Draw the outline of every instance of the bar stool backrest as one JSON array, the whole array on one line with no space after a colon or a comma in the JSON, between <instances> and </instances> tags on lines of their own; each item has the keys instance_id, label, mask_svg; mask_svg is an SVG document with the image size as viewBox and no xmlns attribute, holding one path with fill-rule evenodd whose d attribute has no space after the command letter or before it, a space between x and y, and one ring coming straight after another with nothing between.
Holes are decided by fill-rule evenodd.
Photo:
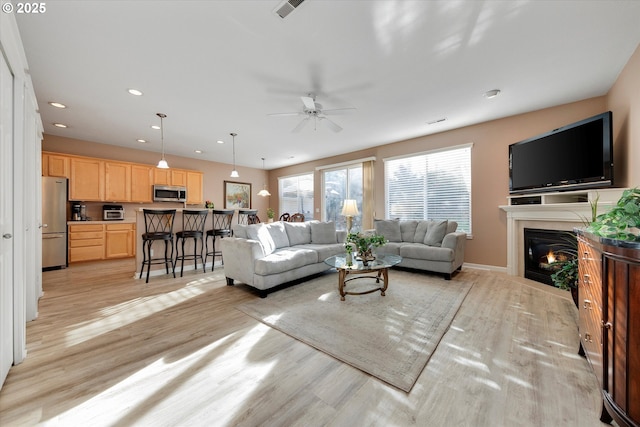
<instances>
[{"instance_id":1,"label":"bar stool backrest","mask_svg":"<svg viewBox=\"0 0 640 427\"><path fill-rule=\"evenodd\" d=\"M289 222L303 222L305 221L305 217L304 214L300 213L296 213L290 216Z\"/></svg>"},{"instance_id":2,"label":"bar stool backrest","mask_svg":"<svg viewBox=\"0 0 640 427\"><path fill-rule=\"evenodd\" d=\"M213 230L218 230L231 231L231 225L233 217L235 210L213 210L212 213Z\"/></svg>"},{"instance_id":3,"label":"bar stool backrest","mask_svg":"<svg viewBox=\"0 0 640 427\"><path fill-rule=\"evenodd\" d=\"M206 219L208 215L208 210L183 210L182 214L183 226L183 232L195 232L204 233L206 223Z\"/></svg>"},{"instance_id":4,"label":"bar stool backrest","mask_svg":"<svg viewBox=\"0 0 640 427\"><path fill-rule=\"evenodd\" d=\"M168 235L172 235L176 211L175 209L169 210L163 210L143 209L145 224L145 234L158 235L163 234Z\"/></svg>"},{"instance_id":5,"label":"bar stool backrest","mask_svg":"<svg viewBox=\"0 0 640 427\"><path fill-rule=\"evenodd\" d=\"M242 224L246 225L254 223L255 222L250 222L253 220L252 217L256 217L258 211L256 210L239 210L238 213L238 224Z\"/></svg>"}]
</instances>

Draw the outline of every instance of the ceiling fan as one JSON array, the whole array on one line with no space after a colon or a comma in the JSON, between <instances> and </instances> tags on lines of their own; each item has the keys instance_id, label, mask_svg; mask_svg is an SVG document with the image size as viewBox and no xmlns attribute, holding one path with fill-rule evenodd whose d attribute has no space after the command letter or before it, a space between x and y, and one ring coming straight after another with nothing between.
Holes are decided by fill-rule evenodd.
<instances>
[{"instance_id":1,"label":"ceiling fan","mask_svg":"<svg viewBox=\"0 0 640 427\"><path fill-rule=\"evenodd\" d=\"M322 104L316 102L315 95L310 93L306 96L302 96L301 98L303 105L302 111L295 112L277 113L268 114L271 116L304 116L300 123L291 131L295 133L300 132L313 118L314 126L314 130L316 130L316 126L318 121L322 122L330 129L335 132L340 132L343 128L325 116L342 114L347 111L356 109L353 107L323 110Z\"/></svg>"}]
</instances>

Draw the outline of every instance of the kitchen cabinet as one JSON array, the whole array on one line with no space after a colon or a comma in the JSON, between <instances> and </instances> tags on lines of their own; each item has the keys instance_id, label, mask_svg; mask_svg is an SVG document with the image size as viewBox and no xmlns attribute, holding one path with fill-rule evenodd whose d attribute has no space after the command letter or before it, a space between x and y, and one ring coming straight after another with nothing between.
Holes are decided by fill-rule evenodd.
<instances>
[{"instance_id":1,"label":"kitchen cabinet","mask_svg":"<svg viewBox=\"0 0 640 427\"><path fill-rule=\"evenodd\" d=\"M598 378L603 398L603 406L601 421L608 422L613 418L619 426L640 426L640 354L637 350L640 346L640 245L632 242L623 242L610 239L603 239L583 233L579 233L579 287L580 297L579 320L579 331L581 347Z\"/></svg>"},{"instance_id":2,"label":"kitchen cabinet","mask_svg":"<svg viewBox=\"0 0 640 427\"><path fill-rule=\"evenodd\" d=\"M102 224L75 224L69 226L69 247L68 251L69 259L69 263L84 261L97 260L104 259L104 229Z\"/></svg>"},{"instance_id":3,"label":"kitchen cabinet","mask_svg":"<svg viewBox=\"0 0 640 427\"><path fill-rule=\"evenodd\" d=\"M203 195L203 173L199 172L191 171L187 171L186 174L187 200L186 204L204 204Z\"/></svg>"},{"instance_id":4,"label":"kitchen cabinet","mask_svg":"<svg viewBox=\"0 0 640 427\"><path fill-rule=\"evenodd\" d=\"M187 185L187 171L178 169L171 169L171 184L169 185L175 186L179 186L186 187Z\"/></svg>"},{"instance_id":5,"label":"kitchen cabinet","mask_svg":"<svg viewBox=\"0 0 640 427\"><path fill-rule=\"evenodd\" d=\"M131 201L132 183L132 168L131 164L118 162L111 162L105 161L105 196L103 200L117 202L126 202Z\"/></svg>"},{"instance_id":6,"label":"kitchen cabinet","mask_svg":"<svg viewBox=\"0 0 640 427\"><path fill-rule=\"evenodd\" d=\"M42 158L42 164L43 170L42 175L45 176L62 177L69 178L70 174L70 160L69 156L60 155L54 154L44 154Z\"/></svg>"},{"instance_id":7,"label":"kitchen cabinet","mask_svg":"<svg viewBox=\"0 0 640 427\"><path fill-rule=\"evenodd\" d=\"M97 159L87 158L71 157L70 163L69 200L86 201L104 201L105 174L105 166L104 161Z\"/></svg>"},{"instance_id":8,"label":"kitchen cabinet","mask_svg":"<svg viewBox=\"0 0 640 427\"><path fill-rule=\"evenodd\" d=\"M130 202L148 203L152 202L153 167L150 166L133 164L131 167L131 195Z\"/></svg>"},{"instance_id":9,"label":"kitchen cabinet","mask_svg":"<svg viewBox=\"0 0 640 427\"><path fill-rule=\"evenodd\" d=\"M105 259L131 257L135 256L135 224L129 223L131 224L105 224Z\"/></svg>"},{"instance_id":10,"label":"kitchen cabinet","mask_svg":"<svg viewBox=\"0 0 640 427\"><path fill-rule=\"evenodd\" d=\"M157 185L171 185L171 176L170 169L164 169L154 168L154 176L153 183Z\"/></svg>"}]
</instances>

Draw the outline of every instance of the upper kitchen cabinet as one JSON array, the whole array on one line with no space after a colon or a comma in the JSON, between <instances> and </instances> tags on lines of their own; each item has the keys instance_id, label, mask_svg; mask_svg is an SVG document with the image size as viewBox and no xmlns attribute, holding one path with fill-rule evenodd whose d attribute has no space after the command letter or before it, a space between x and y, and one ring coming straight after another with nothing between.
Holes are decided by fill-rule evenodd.
<instances>
[{"instance_id":1,"label":"upper kitchen cabinet","mask_svg":"<svg viewBox=\"0 0 640 427\"><path fill-rule=\"evenodd\" d=\"M69 200L88 201L103 201L105 189L105 162L97 159L87 158L70 158Z\"/></svg>"},{"instance_id":2,"label":"upper kitchen cabinet","mask_svg":"<svg viewBox=\"0 0 640 427\"><path fill-rule=\"evenodd\" d=\"M169 185L186 187L187 185L187 171L183 170L175 169L171 169L171 184Z\"/></svg>"},{"instance_id":3,"label":"upper kitchen cabinet","mask_svg":"<svg viewBox=\"0 0 640 427\"><path fill-rule=\"evenodd\" d=\"M149 166L133 164L131 167L131 202L148 203L152 202L153 167Z\"/></svg>"},{"instance_id":4,"label":"upper kitchen cabinet","mask_svg":"<svg viewBox=\"0 0 640 427\"><path fill-rule=\"evenodd\" d=\"M44 176L62 177L69 178L70 176L70 159L68 156L53 154L43 154L42 161L42 165L43 169L42 174Z\"/></svg>"},{"instance_id":5,"label":"upper kitchen cabinet","mask_svg":"<svg viewBox=\"0 0 640 427\"><path fill-rule=\"evenodd\" d=\"M203 204L203 172L187 171L186 174L187 200L186 204Z\"/></svg>"},{"instance_id":6,"label":"upper kitchen cabinet","mask_svg":"<svg viewBox=\"0 0 640 427\"><path fill-rule=\"evenodd\" d=\"M171 176L170 169L164 169L154 168L153 175L154 173L153 184L162 185L171 185Z\"/></svg>"},{"instance_id":7,"label":"upper kitchen cabinet","mask_svg":"<svg viewBox=\"0 0 640 427\"><path fill-rule=\"evenodd\" d=\"M105 162L105 196L104 201L123 202L131 201L132 185L132 164L116 162Z\"/></svg>"}]
</instances>

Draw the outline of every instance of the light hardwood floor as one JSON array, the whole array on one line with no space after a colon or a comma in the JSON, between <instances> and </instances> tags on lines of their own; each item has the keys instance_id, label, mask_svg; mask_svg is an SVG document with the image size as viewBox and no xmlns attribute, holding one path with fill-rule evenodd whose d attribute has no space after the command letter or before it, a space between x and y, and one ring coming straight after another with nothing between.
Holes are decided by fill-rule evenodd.
<instances>
[{"instance_id":1,"label":"light hardwood floor","mask_svg":"<svg viewBox=\"0 0 640 427\"><path fill-rule=\"evenodd\" d=\"M235 309L236 305L259 297L246 286L226 287L222 270L207 274L188 272L181 278L155 277L148 282L131 279L136 266L129 260L74 265L66 270L44 272L44 295L39 304L39 318L27 325L28 359L12 368L0 393L0 426L56 425L73 426L198 426L472 426L599 426L601 403L597 382L585 359L577 355L577 310L559 290L530 281L485 271L465 270L460 274L477 275L477 281L411 392L405 393L266 326Z\"/></svg>"}]
</instances>

